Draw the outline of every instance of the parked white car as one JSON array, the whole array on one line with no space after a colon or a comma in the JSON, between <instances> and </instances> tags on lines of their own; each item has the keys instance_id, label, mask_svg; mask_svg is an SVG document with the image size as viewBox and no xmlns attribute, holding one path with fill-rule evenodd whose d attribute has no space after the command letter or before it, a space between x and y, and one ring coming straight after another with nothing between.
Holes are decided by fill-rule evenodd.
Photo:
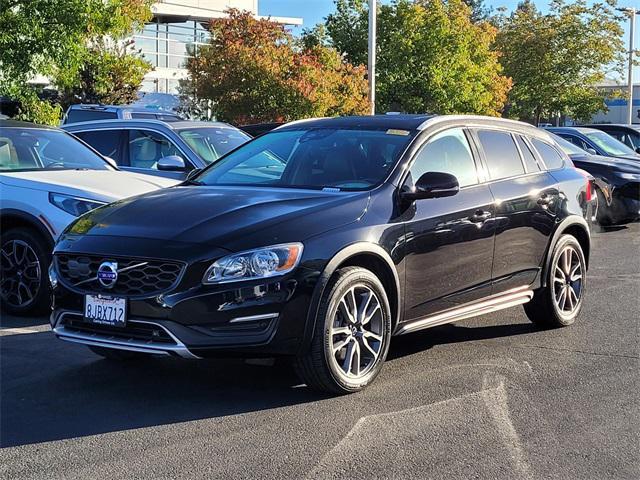
<instances>
[{"instance_id":1,"label":"parked white car","mask_svg":"<svg viewBox=\"0 0 640 480\"><path fill-rule=\"evenodd\" d=\"M119 171L110 162L88 146L60 129L0 119L0 299L3 311L18 314L42 312L49 306L49 293L47 274L55 241L68 224L79 216L97 207L118 200L176 184L178 180Z\"/></svg>"}]
</instances>

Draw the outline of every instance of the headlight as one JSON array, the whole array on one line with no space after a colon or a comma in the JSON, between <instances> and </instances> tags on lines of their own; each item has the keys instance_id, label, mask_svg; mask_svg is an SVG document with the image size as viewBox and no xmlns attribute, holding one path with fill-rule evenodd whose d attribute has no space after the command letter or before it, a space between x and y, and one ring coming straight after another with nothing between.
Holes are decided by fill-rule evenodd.
<instances>
[{"instance_id":1,"label":"headlight","mask_svg":"<svg viewBox=\"0 0 640 480\"><path fill-rule=\"evenodd\" d=\"M49 199L50 203L70 214L76 216L80 216L98 207L106 204L106 203L62 194L54 193L49 193Z\"/></svg>"},{"instance_id":2,"label":"headlight","mask_svg":"<svg viewBox=\"0 0 640 480\"><path fill-rule=\"evenodd\" d=\"M302 243L290 243L265 247L229 255L218 260L209 267L204 276L202 282L206 284L222 283L267 278L285 274L293 270L298 264L302 255L303 247Z\"/></svg>"},{"instance_id":3,"label":"headlight","mask_svg":"<svg viewBox=\"0 0 640 480\"><path fill-rule=\"evenodd\" d=\"M636 181L640 181L640 174L634 173L618 172L617 175L622 178L628 180Z\"/></svg>"}]
</instances>

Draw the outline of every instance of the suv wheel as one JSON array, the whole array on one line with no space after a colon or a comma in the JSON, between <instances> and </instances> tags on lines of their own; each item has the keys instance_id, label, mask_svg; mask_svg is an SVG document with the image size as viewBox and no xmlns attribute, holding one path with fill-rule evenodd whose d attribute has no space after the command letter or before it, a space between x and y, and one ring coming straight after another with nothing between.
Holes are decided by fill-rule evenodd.
<instances>
[{"instance_id":1,"label":"suv wheel","mask_svg":"<svg viewBox=\"0 0 640 480\"><path fill-rule=\"evenodd\" d=\"M19 228L10 230L2 236L2 242L0 246L0 300L4 311L14 314L28 314L43 313L50 305L50 290L48 285L47 274L51 258L47 244L41 235L30 229Z\"/></svg>"},{"instance_id":2,"label":"suv wheel","mask_svg":"<svg viewBox=\"0 0 640 480\"><path fill-rule=\"evenodd\" d=\"M318 390L339 393L348 393L361 390L377 376L381 369L388 351L391 332L391 314L387 296L381 281L371 271L358 267L346 267L337 272L326 287L321 301L311 348L306 354L296 359L296 369L302 380L310 387Z\"/></svg>"},{"instance_id":3,"label":"suv wheel","mask_svg":"<svg viewBox=\"0 0 640 480\"><path fill-rule=\"evenodd\" d=\"M585 289L586 263L582 249L576 238L571 235L563 235L557 243L553 251L547 278L547 286L536 291L532 300L524 305L524 310L531 321L541 326L560 327L571 325L581 310Z\"/></svg>"}]
</instances>

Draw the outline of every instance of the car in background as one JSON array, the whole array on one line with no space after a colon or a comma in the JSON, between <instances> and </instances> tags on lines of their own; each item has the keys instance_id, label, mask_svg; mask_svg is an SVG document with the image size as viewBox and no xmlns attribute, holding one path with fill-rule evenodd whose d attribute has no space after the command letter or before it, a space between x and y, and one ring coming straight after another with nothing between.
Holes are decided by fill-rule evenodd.
<instances>
[{"instance_id":1,"label":"car in background","mask_svg":"<svg viewBox=\"0 0 640 480\"><path fill-rule=\"evenodd\" d=\"M183 120L177 113L170 111L166 111L146 106L126 105L111 105L89 104L76 104L70 106L65 113L62 124L63 125L89 121L113 119L152 119L161 120L166 122Z\"/></svg>"},{"instance_id":2,"label":"car in background","mask_svg":"<svg viewBox=\"0 0 640 480\"><path fill-rule=\"evenodd\" d=\"M593 124L584 126L587 127L597 129L603 131L625 144L637 153L640 153L640 125L618 124Z\"/></svg>"},{"instance_id":3,"label":"car in background","mask_svg":"<svg viewBox=\"0 0 640 480\"><path fill-rule=\"evenodd\" d=\"M289 123L244 144L178 186L120 202L93 211L75 222L56 243L53 274L55 309L50 319L54 335L63 340L83 344L99 355L114 360L150 355L201 358L226 354L291 357L304 383L318 390L346 393L362 390L376 378L385 360L392 337L522 304L531 321L546 328L572 325L581 309L590 247L590 184L545 131L520 122L477 116L380 115L316 119Z\"/></svg>"},{"instance_id":4,"label":"car in background","mask_svg":"<svg viewBox=\"0 0 640 480\"><path fill-rule=\"evenodd\" d=\"M67 225L88 211L111 202L177 184L175 180L139 175L120 171L92 149L60 129L7 120L0 120L0 301L3 311L18 314L44 312L49 306L49 292L47 274L54 243Z\"/></svg>"},{"instance_id":5,"label":"car in background","mask_svg":"<svg viewBox=\"0 0 640 480\"><path fill-rule=\"evenodd\" d=\"M594 178L595 191L598 201L596 216L597 223L603 226L626 223L638 220L640 216L640 163L631 160L593 155L562 138L554 135L556 141L560 147L571 159L575 166L591 174Z\"/></svg>"},{"instance_id":6,"label":"car in background","mask_svg":"<svg viewBox=\"0 0 640 480\"><path fill-rule=\"evenodd\" d=\"M631 160L640 162L640 155L623 143L619 141L603 131L593 128L581 127L553 127L545 129L555 134L593 155L598 155L607 157L624 158Z\"/></svg>"},{"instance_id":7,"label":"car in background","mask_svg":"<svg viewBox=\"0 0 640 480\"><path fill-rule=\"evenodd\" d=\"M64 129L80 138L104 155L113 159L121 169L140 173L184 180L191 171L205 167L233 149L250 140L250 136L229 124L218 122L177 121L168 123L156 120L105 120L66 125Z\"/></svg>"},{"instance_id":8,"label":"car in background","mask_svg":"<svg viewBox=\"0 0 640 480\"><path fill-rule=\"evenodd\" d=\"M283 122L272 122L270 123L265 123L251 124L237 127L253 137L256 137L266 133L284 124Z\"/></svg>"}]
</instances>

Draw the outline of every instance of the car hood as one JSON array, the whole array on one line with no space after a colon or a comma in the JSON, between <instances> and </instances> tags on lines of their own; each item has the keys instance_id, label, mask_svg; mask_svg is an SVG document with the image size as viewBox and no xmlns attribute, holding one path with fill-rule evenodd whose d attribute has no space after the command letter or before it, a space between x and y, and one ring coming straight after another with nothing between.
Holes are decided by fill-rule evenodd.
<instances>
[{"instance_id":1,"label":"car hood","mask_svg":"<svg viewBox=\"0 0 640 480\"><path fill-rule=\"evenodd\" d=\"M38 170L40 171L14 172L1 172L0 181L4 184L19 187L78 196L109 203L113 201L137 195L177 184L178 180L113 170Z\"/></svg>"},{"instance_id":2,"label":"car hood","mask_svg":"<svg viewBox=\"0 0 640 480\"><path fill-rule=\"evenodd\" d=\"M569 156L576 165L583 164L587 166L590 164L610 167L611 169L634 173L640 173L640 161L633 160L617 157L607 157L596 155L581 155L573 154Z\"/></svg>"},{"instance_id":3,"label":"car hood","mask_svg":"<svg viewBox=\"0 0 640 480\"><path fill-rule=\"evenodd\" d=\"M301 240L358 220L363 214L368 203L369 192L330 192L310 190L273 188L252 188L196 186L184 185L165 190L153 192L135 198L123 200L92 211L77 220L66 233L71 235L127 237L212 245L234 251L257 246Z\"/></svg>"}]
</instances>

